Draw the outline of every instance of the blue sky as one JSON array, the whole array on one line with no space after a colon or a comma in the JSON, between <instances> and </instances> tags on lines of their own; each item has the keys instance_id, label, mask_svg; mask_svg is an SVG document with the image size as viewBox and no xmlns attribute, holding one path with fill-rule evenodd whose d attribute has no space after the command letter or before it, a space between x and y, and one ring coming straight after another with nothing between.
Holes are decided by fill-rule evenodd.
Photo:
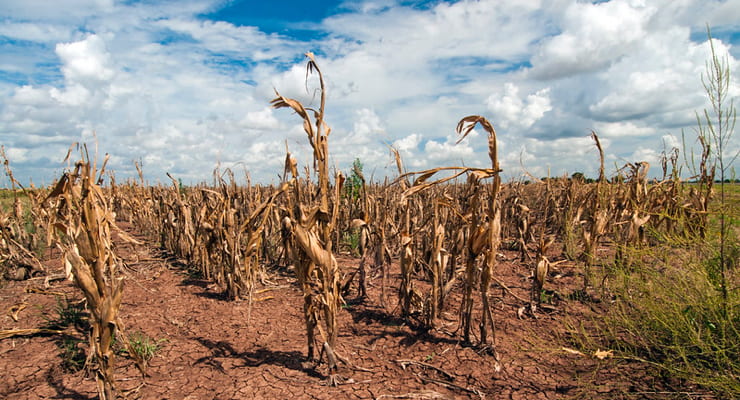
<instances>
[{"instance_id":1,"label":"blue sky","mask_svg":"<svg viewBox=\"0 0 740 400\"><path fill-rule=\"evenodd\" d=\"M565 0L462 0L453 2L382 0L350 1L281 1L165 0L129 1L101 0L3 0L0 11L0 140L20 181L49 184L63 171L65 154L71 142L97 142L100 153L108 153L119 180L136 175L132 161L141 161L149 182L166 182L165 171L192 183L208 180L215 166L233 168L239 177L248 174L255 182L274 183L282 169L286 144L303 165L311 158L300 120L289 112L268 107L275 91L316 106L316 80L305 81L305 51L315 52L328 84L327 122L331 125L330 150L334 166L346 171L356 157L361 159L368 174L380 178L397 174L388 147L398 148L409 171L452 165L488 165L486 139L477 132L458 145L454 130L458 120L471 113L486 116L497 129L505 178L518 178L525 169L536 176L569 174L578 171L594 176L599 158L588 134L596 130L606 150L608 171L614 172L627 162L650 161L653 176L660 176L659 157L662 150L681 145L681 132L693 143L696 112L707 106L700 79L708 56L707 24L714 33L716 50L727 56L733 76L740 74L740 1L666 0L616 0L596 2ZM735 77L729 92L734 99L740 92ZM730 151L739 147L735 138Z\"/></svg>"},{"instance_id":2,"label":"blue sky","mask_svg":"<svg viewBox=\"0 0 740 400\"><path fill-rule=\"evenodd\" d=\"M328 16L347 10L342 6L343 1L286 1L277 3L268 1L244 0L230 2L223 7L204 16L209 19L224 21L240 26L258 26L262 32L282 34L293 37L299 40L308 40L317 38L321 36L320 29L312 29L319 27L321 21Z\"/></svg>"}]
</instances>

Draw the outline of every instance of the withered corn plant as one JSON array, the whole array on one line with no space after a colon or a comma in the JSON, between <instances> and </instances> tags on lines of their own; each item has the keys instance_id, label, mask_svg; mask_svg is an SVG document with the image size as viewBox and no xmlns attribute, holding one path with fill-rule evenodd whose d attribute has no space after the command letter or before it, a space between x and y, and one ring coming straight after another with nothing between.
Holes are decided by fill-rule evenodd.
<instances>
[{"instance_id":1,"label":"withered corn plant","mask_svg":"<svg viewBox=\"0 0 740 400\"><path fill-rule=\"evenodd\" d=\"M678 164L679 150L674 147L669 153L663 152L661 156L661 165L663 172L663 179L654 186L655 194L651 202L651 213L654 217L652 227L653 232L662 232L663 237L674 237L683 236L685 231L682 226L683 214L681 204L681 199L684 195L684 187L680 175L680 168Z\"/></svg>"},{"instance_id":2,"label":"withered corn plant","mask_svg":"<svg viewBox=\"0 0 740 400\"><path fill-rule=\"evenodd\" d=\"M261 256L263 236L267 223L278 196L282 195L288 188L288 184L283 184L261 203L256 204L249 215L239 224L226 231L227 237L225 249L230 258L224 268L228 268L227 291L232 298L247 297L251 304L253 297L255 285L258 279L261 269Z\"/></svg>"},{"instance_id":3,"label":"withered corn plant","mask_svg":"<svg viewBox=\"0 0 740 400\"><path fill-rule=\"evenodd\" d=\"M391 258L390 251L387 244L387 234L390 221L388 212L392 212L391 192L387 188L376 185L368 185L362 172L355 168L353 172L355 176L359 177L361 185L358 195L359 207L356 207L360 214L351 219L352 215L344 215L349 223L351 232L357 235L360 260L357 270L350 273L342 286L342 294L347 293L356 275L357 278L358 294L359 299L364 299L367 295L368 272L379 271L381 278L381 291L379 301L382 307L386 307L386 301L387 273Z\"/></svg>"},{"instance_id":4,"label":"withered corn plant","mask_svg":"<svg viewBox=\"0 0 740 400\"><path fill-rule=\"evenodd\" d=\"M0 157L3 161L5 172L11 183L11 190L13 198L12 210L7 211L0 209L0 279L24 280L36 275L42 275L46 273L45 269L34 252L42 242L41 233L46 232L49 221L48 213L42 205L43 190L28 190L16 180L10 167L10 162L5 153L4 146L0 146ZM19 189L28 200L31 210L25 211Z\"/></svg>"},{"instance_id":5,"label":"withered corn plant","mask_svg":"<svg viewBox=\"0 0 740 400\"><path fill-rule=\"evenodd\" d=\"M367 277L366 266L368 258L372 250L370 247L371 233L374 223L370 202L370 198L367 192L367 184L362 170L355 165L352 172L355 177L359 178L359 189L358 193L353 193L346 197L348 203L354 200L359 201L359 207L348 207L348 209L355 208L359 208L360 215L355 218L350 214L346 216L348 220L351 220L350 229L354 231L358 236L357 248L360 258L360 262L356 271L351 274L343 285L342 290L343 293L347 291L355 275L358 277L358 295L363 300L367 295ZM383 298L383 293L380 297Z\"/></svg>"},{"instance_id":6,"label":"withered corn plant","mask_svg":"<svg viewBox=\"0 0 740 400\"><path fill-rule=\"evenodd\" d=\"M597 260L597 251L600 240L607 230L610 219L609 208L609 195L610 187L600 172L600 178L590 191L585 202L585 217L582 223L584 227L581 232L584 245L583 257L584 261L583 289L584 293L591 284L592 270ZM599 151L601 167L599 171L603 171L604 155L598 136L593 131L591 136L595 142Z\"/></svg>"},{"instance_id":7,"label":"withered corn plant","mask_svg":"<svg viewBox=\"0 0 740 400\"><path fill-rule=\"evenodd\" d=\"M104 400L115 399L117 394L114 372L115 366L115 353L112 347L117 331L122 328L118 317L123 291L123 278L118 275L120 261L114 251L112 232L117 229L115 222L115 215L101 185L107 159L107 156L99 172L95 162L90 162L86 146L81 146L81 160L76 162L73 171L64 173L46 199L54 204L54 225L57 245L63 253L64 263L84 295L91 315L89 339L90 350L87 365L94 372L100 398ZM118 231L121 237L133 241L125 233Z\"/></svg>"},{"instance_id":8,"label":"withered corn plant","mask_svg":"<svg viewBox=\"0 0 740 400\"><path fill-rule=\"evenodd\" d=\"M552 263L547 256L548 250L555 240L554 236L547 237L547 222L552 214L551 209L554 203L551 198L552 192L549 179L544 185L544 203L542 219L543 223L539 227L539 239L537 243L537 251L534 261L532 288L530 302L530 311L535 312L537 307L541 305L543 287L551 270Z\"/></svg>"},{"instance_id":9,"label":"withered corn plant","mask_svg":"<svg viewBox=\"0 0 740 400\"><path fill-rule=\"evenodd\" d=\"M460 247L456 243L459 235L455 235L453 242L447 240L446 231L459 232L463 227L456 225L451 225L449 221L458 219L449 217L450 213L461 214L445 192L444 184L466 174L481 170L476 168L456 167L441 167L402 175L395 180L405 186L405 178L412 175L420 174L401 195L400 205L406 208L404 216L405 220L400 237L402 282L399 287L399 299L403 316L407 318L419 314L423 317L420 322L425 329L435 328L436 321L443 309L446 296L453 287L456 276L452 270L453 266L448 248L452 248L454 254L461 253ZM440 172L451 172L452 175L431 181L428 179ZM426 282L419 282L417 286L413 278L419 272L424 272ZM423 289L426 285L430 286L425 296Z\"/></svg>"},{"instance_id":10,"label":"withered corn plant","mask_svg":"<svg viewBox=\"0 0 740 400\"><path fill-rule=\"evenodd\" d=\"M563 255L569 260L576 261L582 253L581 249L583 228L582 223L582 217L586 206L585 199L589 191L588 186L574 180L566 181L560 180L552 190L553 194L551 219L560 234L563 245ZM548 187L551 181L548 178Z\"/></svg>"},{"instance_id":11,"label":"withered corn plant","mask_svg":"<svg viewBox=\"0 0 740 400\"><path fill-rule=\"evenodd\" d=\"M468 197L468 209L465 215L469 225L466 246L466 263L464 275L465 282L462 302L460 312L460 321L464 343L471 343L471 329L473 321L474 295L480 272L480 255L485 253L488 243L488 235L489 225L485 215L485 210L480 203L484 198L484 187L480 181L479 176L471 174L468 179L471 192Z\"/></svg>"},{"instance_id":12,"label":"withered corn plant","mask_svg":"<svg viewBox=\"0 0 740 400\"><path fill-rule=\"evenodd\" d=\"M633 262L631 258L633 250L639 248L645 240L645 224L651 219L650 208L650 201L647 183L647 175L650 167L649 163L644 161L639 163L629 163L624 167L629 169L626 181L626 187L617 184L612 209L614 224L614 240L616 245L615 264L629 268ZM656 185L650 190L650 194L654 194L659 187Z\"/></svg>"},{"instance_id":13,"label":"withered corn plant","mask_svg":"<svg viewBox=\"0 0 740 400\"><path fill-rule=\"evenodd\" d=\"M462 140L479 124L488 134L488 143L489 157L491 161L491 168L487 170L481 170L474 172L484 178L493 178L489 186L488 201L486 212L487 225L485 229L485 243L482 247L487 250L485 254L485 262L481 267L479 288L482 302L482 315L480 325L480 346L488 346L488 327L490 326L492 338L491 349L495 357L499 357L495 350L495 325L488 297L488 293L496 263L496 255L500 246L501 223L501 211L498 197L501 187L500 170L497 151L497 136L492 124L484 117L473 115L461 119L457 126L457 132L461 137L458 142ZM471 242L475 239L471 236Z\"/></svg>"},{"instance_id":14,"label":"withered corn plant","mask_svg":"<svg viewBox=\"0 0 740 400\"><path fill-rule=\"evenodd\" d=\"M697 185L691 188L688 198L688 203L684 208L686 215L688 229L691 235L703 239L706 237L707 226L709 213L709 204L712 198L713 188L716 172L716 166L712 161L712 152L711 139L706 135L698 135L697 139L701 148L698 170L696 168L693 151L687 151L684 143L684 157L691 157L690 161L686 160L686 164L691 168L694 175L690 179L695 180Z\"/></svg>"},{"instance_id":15,"label":"withered corn plant","mask_svg":"<svg viewBox=\"0 0 740 400\"><path fill-rule=\"evenodd\" d=\"M400 207L403 211L402 220L402 225L399 230L401 281L399 285L399 303L401 307L401 313L404 318L408 318L412 313L412 304L415 298L420 298L413 286L412 275L415 268L414 262L415 262L412 232L411 207L407 196L401 196L399 203ZM399 175L398 181L404 194L409 189L410 184L406 178L407 175L403 167L403 162L399 152L395 148L391 147L391 151L394 155Z\"/></svg>"},{"instance_id":16,"label":"withered corn plant","mask_svg":"<svg viewBox=\"0 0 740 400\"><path fill-rule=\"evenodd\" d=\"M318 184L314 192L309 180L304 184L298 177L297 162L287 153L285 177L290 173L292 189L283 223L286 246L291 247L290 253L304 296L304 317L306 322L308 345L308 358L313 361L315 354L315 328L319 328L322 344L321 354L326 354L329 373L329 384L336 385L339 379L337 360L342 358L337 354L336 343L338 334L337 315L343 300L340 294L340 271L332 247L333 233L337 223L343 178L341 173L336 173L333 192L329 180L329 153L328 140L331 130L325 121L325 110L326 90L322 73L317 64L313 54L309 52L305 54L309 60L307 64L307 75L315 71L318 76L321 93L320 106L318 110L306 108L297 100L286 98L276 92L277 97L270 102L274 108L291 108L303 121L303 127L313 151L314 168L317 172ZM304 198L302 193L309 194L312 200Z\"/></svg>"},{"instance_id":17,"label":"withered corn plant","mask_svg":"<svg viewBox=\"0 0 740 400\"><path fill-rule=\"evenodd\" d=\"M481 300L481 309L479 345L490 350L497 357L494 345L488 341L490 332L495 343L495 326L488 296L488 291L492 281L501 234L501 209L498 198L501 188L500 171L497 153L496 133L492 125L483 117L474 115L463 118L457 126L457 132L461 136L458 142L463 140L479 123L488 134L488 145L492 168L442 167L402 175L398 181L409 175L419 175L402 195L402 202L408 202L412 197L454 180L463 175L468 176L468 190L463 192L468 201L463 217L467 224L467 243L465 277L465 288L461 310L461 322L464 340L470 342L470 329L473 319L473 292L477 287ZM442 307L439 301L449 286L440 276L444 266L448 261L448 251L442 246L445 236L445 230L439 215L442 209L453 209L450 204L443 204L446 200L436 200L435 212L431 224L422 223L422 227L431 225L432 229L426 233L430 254L431 286L429 299L426 303L428 317L426 323L429 328L434 327L434 319L438 317ZM402 282L400 297L402 303L411 304L412 293ZM402 255L402 274L404 266L404 255L411 253L409 245L414 235L409 234L405 238L402 234L402 245L406 247ZM443 171L452 175L434 180L429 179ZM483 179L492 179L491 185L483 186ZM450 244L453 247L458 240L457 234ZM440 197L439 192L431 198ZM477 261L480 254L484 260Z\"/></svg>"},{"instance_id":18,"label":"withered corn plant","mask_svg":"<svg viewBox=\"0 0 740 400\"><path fill-rule=\"evenodd\" d=\"M543 230L539 239L536 256L534 261L533 282L531 296L530 310L534 312L537 307L541 305L541 295L546 281L552 265L549 259L546 255L549 248L554 243L554 237L547 238Z\"/></svg>"}]
</instances>

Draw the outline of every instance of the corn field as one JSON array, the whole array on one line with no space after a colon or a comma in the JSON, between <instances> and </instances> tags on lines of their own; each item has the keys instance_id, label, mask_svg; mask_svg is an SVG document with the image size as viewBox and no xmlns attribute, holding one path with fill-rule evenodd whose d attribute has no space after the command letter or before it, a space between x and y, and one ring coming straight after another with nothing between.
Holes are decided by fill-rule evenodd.
<instances>
[{"instance_id":1,"label":"corn field","mask_svg":"<svg viewBox=\"0 0 740 400\"><path fill-rule=\"evenodd\" d=\"M604 171L604 154L596 132L591 135L599 154L600 176L591 183L568 176L502 182L497 143L496 123L481 116L465 116L454 126L462 142L478 126L487 136L487 143L471 143L489 150L490 165L475 167L443 166L423 171L407 172L398 151L390 149L399 171L396 179L369 183L358 169L353 172L362 179L358 193L347 195L343 173L330 170L330 108L327 104L323 76L314 56L308 52L307 72L320 80L321 100L319 110L308 109L296 100L277 95L271 106L292 110L301 120L312 151L313 165L302 167L287 149L281 183L275 186L239 185L233 170L213 170L213 182L184 187L175 176L167 175L172 184L148 185L145 171L137 163L138 179L117 180L114 173L90 158L85 147L80 147L80 159L49 189L24 188L13 179L10 161L1 153L14 196L10 209L0 209L0 265L4 280L50 275L34 252L41 243L62 253L64 272L80 288L91 316L88 366L94 373L101 399L116 399L115 358L111 343L122 328L119 316L121 302L126 296L123 266L116 254L113 236L133 241L116 224L128 223L202 278L216 285L227 300L252 305L277 272L293 274L304 301L294 307L302 312L305 324L306 358L314 368L326 368L329 385L340 385L358 370L350 354L341 354L342 333L335 320L349 301L378 303L389 318L398 317L418 332L438 331L495 359L498 370L504 362L497 350L499 316L491 300L494 293L512 291L496 277L502 250L516 250L517 260L528 276L530 297L515 297L523 318L547 314L552 307L542 303L542 295L560 290L552 277L568 268L583 280L576 297L584 300L609 289L613 268L628 270L643 262L641 249L672 243L687 243L707 236L713 172L703 168L696 184L687 185L680 177L678 149L662 155L662 179L648 181L649 162L627 163L609 178ZM444 329L440 321L445 311L456 315L455 329ZM343 265L336 255L352 253L360 260L352 266ZM381 288L377 299L369 297L368 284ZM356 237L356 244L347 244L346 237ZM24 192L28 202L19 201Z\"/></svg>"}]
</instances>

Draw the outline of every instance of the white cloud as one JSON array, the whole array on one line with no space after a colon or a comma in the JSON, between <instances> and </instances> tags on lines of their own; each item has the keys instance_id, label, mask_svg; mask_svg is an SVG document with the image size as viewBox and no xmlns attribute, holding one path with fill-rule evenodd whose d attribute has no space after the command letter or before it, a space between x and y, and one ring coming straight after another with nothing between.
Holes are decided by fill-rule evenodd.
<instances>
[{"instance_id":1,"label":"white cloud","mask_svg":"<svg viewBox=\"0 0 740 400\"><path fill-rule=\"evenodd\" d=\"M71 84L66 87L67 90L61 91L56 88L51 88L49 92L49 96L63 105L68 106L82 106L90 102L91 95L89 90L79 84Z\"/></svg>"},{"instance_id":2,"label":"white cloud","mask_svg":"<svg viewBox=\"0 0 740 400\"><path fill-rule=\"evenodd\" d=\"M543 117L546 112L552 110L549 94L550 90L549 88L542 89L534 93L527 95L526 99L522 99L519 95L519 89L514 83L505 83L503 93L495 93L488 97L486 101L488 108L493 114L494 118L503 129L513 126L524 129L528 129L537 121Z\"/></svg>"},{"instance_id":3,"label":"white cloud","mask_svg":"<svg viewBox=\"0 0 740 400\"><path fill-rule=\"evenodd\" d=\"M42 42L63 41L71 39L72 33L69 28L62 26L50 24L21 22L11 22L0 25L0 36L21 40L37 42Z\"/></svg>"},{"instance_id":4,"label":"white cloud","mask_svg":"<svg viewBox=\"0 0 740 400\"><path fill-rule=\"evenodd\" d=\"M514 151L502 152L500 156L504 177L530 179L525 175L525 171L537 178L549 176L553 177L565 175L570 175L575 172L581 172L590 177L597 177L599 165L599 154L594 142L588 134L575 137L561 138L551 140L525 139L520 142L520 147ZM614 148L614 141L608 138L600 137L600 142L606 154L606 167L608 171L613 170L613 161L616 159L613 154Z\"/></svg>"},{"instance_id":5,"label":"white cloud","mask_svg":"<svg viewBox=\"0 0 740 400\"><path fill-rule=\"evenodd\" d=\"M638 147L629 157L626 161L631 163L647 162L650 164L651 168L650 172L657 173L660 168L660 152L652 148Z\"/></svg>"},{"instance_id":6,"label":"white cloud","mask_svg":"<svg viewBox=\"0 0 740 400\"><path fill-rule=\"evenodd\" d=\"M273 110L269 108L265 108L259 111L253 111L247 112L246 116L241 122L246 128L262 130L278 129L279 123L273 114Z\"/></svg>"},{"instance_id":7,"label":"white cloud","mask_svg":"<svg viewBox=\"0 0 740 400\"><path fill-rule=\"evenodd\" d=\"M639 126L632 122L600 122L595 124L596 132L600 137L611 138L642 137L655 135L656 131L653 127Z\"/></svg>"},{"instance_id":8,"label":"white cloud","mask_svg":"<svg viewBox=\"0 0 740 400\"><path fill-rule=\"evenodd\" d=\"M572 2L566 9L561 23L564 29L561 33L544 41L532 59L533 68L532 73L534 77L548 79L574 75L579 73L595 71L609 65L633 50L645 36L645 26L651 17L657 10L653 7L646 7L644 2L631 2L618 0L608 2L592 3Z\"/></svg>"},{"instance_id":9,"label":"white cloud","mask_svg":"<svg viewBox=\"0 0 740 400\"><path fill-rule=\"evenodd\" d=\"M441 2L416 9L396 0L345 2L344 12L303 28L322 30L321 40L305 41L202 17L225 4L220 0L201 0L130 2L69 0L40 5L38 0L10 0L0 3L0 35L7 38L0 68L0 135L7 150L12 148L17 175L49 180L57 173L69 143L97 135L101 151L115 154L110 166L121 174L135 174L130 161L143 159L147 178L163 180L165 170L192 181L208 180L214 166L247 168L254 181L272 181L281 172L286 142L303 166L312 162L300 120L289 110L268 107L275 91L318 109L317 75L306 76L305 51L315 51L326 80L331 162L345 171L356 157L377 177L397 174L386 147L390 144L400 150L408 170L454 165L489 166L485 136L477 131L459 145L453 129L461 118L475 113L487 117L497 129L504 174L517 175L520 159L537 176L579 171L590 174L598 168L598 156L588 133L596 129L604 143L609 165L643 157L653 161L665 142L673 146L682 129L691 134L696 111L707 106L700 79L709 51L702 35L705 20L725 36L715 42L720 53L738 54L738 46L726 42L739 28L736 2L685 0L583 2L567 0L502 2L493 0ZM735 58L729 57L733 76L740 74ZM740 90L734 82L730 92L736 97Z\"/></svg>"},{"instance_id":10,"label":"white cloud","mask_svg":"<svg viewBox=\"0 0 740 400\"><path fill-rule=\"evenodd\" d=\"M676 28L653 34L642 43L642 47L607 70L602 77L606 84L602 88L604 95L588 108L592 113L606 119L615 120L641 118L647 114L658 115L662 113L680 110L688 114L702 104L704 96L701 90L700 76L704 71L707 58L706 44L696 44L689 41L689 33L687 29Z\"/></svg>"},{"instance_id":11,"label":"white cloud","mask_svg":"<svg viewBox=\"0 0 740 400\"><path fill-rule=\"evenodd\" d=\"M393 142L393 147L400 151L411 153L416 150L421 141L421 135L417 134L418 133L414 133Z\"/></svg>"},{"instance_id":12,"label":"white cloud","mask_svg":"<svg viewBox=\"0 0 740 400\"><path fill-rule=\"evenodd\" d=\"M56 46L56 52L63 64L62 70L66 79L73 82L101 81L110 80L113 76L113 71L110 67L110 56L106 49L103 39L97 35L94 34L81 41L70 43L61 43Z\"/></svg>"},{"instance_id":13,"label":"white cloud","mask_svg":"<svg viewBox=\"0 0 740 400\"><path fill-rule=\"evenodd\" d=\"M442 142L433 140L428 141L424 147L424 151L430 160L436 163L439 162L443 166L451 166L458 165L467 158L468 159L475 153L468 140L456 144L456 138L448 137L446 141Z\"/></svg>"},{"instance_id":14,"label":"white cloud","mask_svg":"<svg viewBox=\"0 0 740 400\"><path fill-rule=\"evenodd\" d=\"M273 35L268 35L261 32L255 27L246 26L238 27L230 23L219 21L198 21L191 19L166 19L155 22L160 26L174 32L188 35L202 44L204 49L216 52L249 52L249 57L257 62L272 59L279 55L287 55L279 52L283 47L284 41Z\"/></svg>"},{"instance_id":15,"label":"white cloud","mask_svg":"<svg viewBox=\"0 0 740 400\"><path fill-rule=\"evenodd\" d=\"M9 160L13 160L15 162L24 162L28 160L29 149L9 148L5 152Z\"/></svg>"},{"instance_id":16,"label":"white cloud","mask_svg":"<svg viewBox=\"0 0 740 400\"><path fill-rule=\"evenodd\" d=\"M7 0L0 3L0 15L11 15L15 18L30 20L64 20L74 18L80 18L101 13L112 11L114 6L114 0L62 0L50 2L43 0Z\"/></svg>"}]
</instances>

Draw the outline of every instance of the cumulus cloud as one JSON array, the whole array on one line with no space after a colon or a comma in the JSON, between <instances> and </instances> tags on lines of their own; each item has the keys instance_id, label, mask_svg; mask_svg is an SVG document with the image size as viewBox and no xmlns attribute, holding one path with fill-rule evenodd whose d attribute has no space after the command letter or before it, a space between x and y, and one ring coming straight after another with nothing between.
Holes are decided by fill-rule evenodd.
<instances>
[{"instance_id":1,"label":"cumulus cloud","mask_svg":"<svg viewBox=\"0 0 740 400\"><path fill-rule=\"evenodd\" d=\"M473 155L474 151L470 144L467 142L456 143L455 138L448 137L446 141L442 142L441 141L429 140L424 147L424 151L431 161L440 162L443 166L458 165L467 158Z\"/></svg>"},{"instance_id":2,"label":"cumulus cloud","mask_svg":"<svg viewBox=\"0 0 740 400\"><path fill-rule=\"evenodd\" d=\"M266 130L279 128L279 123L273 113L273 110L269 108L265 108L259 111L253 111L247 112L246 116L241 122L245 127L253 129Z\"/></svg>"},{"instance_id":3,"label":"cumulus cloud","mask_svg":"<svg viewBox=\"0 0 740 400\"><path fill-rule=\"evenodd\" d=\"M605 76L604 95L588 108L591 113L603 119L616 121L625 119L642 118L649 114L657 117L662 113L681 110L688 114L703 103L704 96L701 90L700 76L705 70L705 62L708 58L708 44L690 42L688 29L677 28L655 34L645 40L641 48L609 69ZM720 51L727 49L720 45Z\"/></svg>"},{"instance_id":4,"label":"cumulus cloud","mask_svg":"<svg viewBox=\"0 0 740 400\"><path fill-rule=\"evenodd\" d=\"M493 116L500 126L505 129L511 126L515 126L522 129L528 129L537 121L543 117L546 112L552 110L549 94L550 88L541 89L534 93L527 95L525 99L522 99L519 94L519 89L514 83L505 83L503 93L495 93L488 97L486 103Z\"/></svg>"},{"instance_id":5,"label":"cumulus cloud","mask_svg":"<svg viewBox=\"0 0 740 400\"><path fill-rule=\"evenodd\" d=\"M562 18L562 32L544 41L532 58L532 77L543 79L553 79L580 73L595 71L609 65L632 51L645 36L645 26L657 9L646 6L644 1L617 1L595 3L574 2L567 7Z\"/></svg>"},{"instance_id":6,"label":"cumulus cloud","mask_svg":"<svg viewBox=\"0 0 740 400\"><path fill-rule=\"evenodd\" d=\"M43 0L10 0L0 3L0 15L11 16L15 18L27 20L42 21L55 20L60 21L86 17L100 13L112 11L114 7L114 0L66 0L50 2Z\"/></svg>"},{"instance_id":7,"label":"cumulus cloud","mask_svg":"<svg viewBox=\"0 0 740 400\"><path fill-rule=\"evenodd\" d=\"M596 131L600 137L614 138L637 137L643 137L653 135L657 132L653 127L639 126L632 122L601 122L595 124Z\"/></svg>"},{"instance_id":8,"label":"cumulus cloud","mask_svg":"<svg viewBox=\"0 0 740 400\"><path fill-rule=\"evenodd\" d=\"M117 2L109 0L71 0L50 3L33 0L10 0L0 3L0 51L7 55L0 62L0 134L19 176L49 181L63 168L60 162L71 142L96 138L102 152L112 153L111 167L121 175L135 174L131 160L142 160L150 181L163 180L165 170L175 173L187 182L208 179L214 166L246 169L255 181L272 181L281 172L286 142L301 163L310 164L310 151L299 119L289 110L273 110L268 106L276 91L318 109L319 100L317 75L307 75L303 51L315 51L327 84L327 123L331 126L330 153L336 167L345 171L356 157L377 177L396 174L387 146L398 148L409 171L451 165L489 165L485 137L477 131L457 145L454 127L466 115L479 114L491 119L499 134L502 167L514 177L521 161L537 176L577 171L590 174L597 169L598 155L588 134L593 129L601 135L610 165L642 157L653 161L665 143L673 146L682 129L691 133L696 111L707 106L700 80L708 54L704 21L721 34L714 44L719 52L728 54L733 76L738 76L738 42L730 33L738 31L738 7L731 2L686 0L580 2L568 0L503 2L492 0L426 3L423 7L395 0L345 2L336 14L300 27L321 35L319 40L264 33L258 28L203 17L225 4L220 0ZM737 96L740 90L734 80L730 95Z\"/></svg>"},{"instance_id":9,"label":"cumulus cloud","mask_svg":"<svg viewBox=\"0 0 740 400\"><path fill-rule=\"evenodd\" d=\"M113 76L113 72L109 65L109 54L106 49L103 39L94 34L81 41L70 43L61 43L56 46L56 52L63 64L62 71L66 79L73 82L98 81L110 80Z\"/></svg>"}]
</instances>

